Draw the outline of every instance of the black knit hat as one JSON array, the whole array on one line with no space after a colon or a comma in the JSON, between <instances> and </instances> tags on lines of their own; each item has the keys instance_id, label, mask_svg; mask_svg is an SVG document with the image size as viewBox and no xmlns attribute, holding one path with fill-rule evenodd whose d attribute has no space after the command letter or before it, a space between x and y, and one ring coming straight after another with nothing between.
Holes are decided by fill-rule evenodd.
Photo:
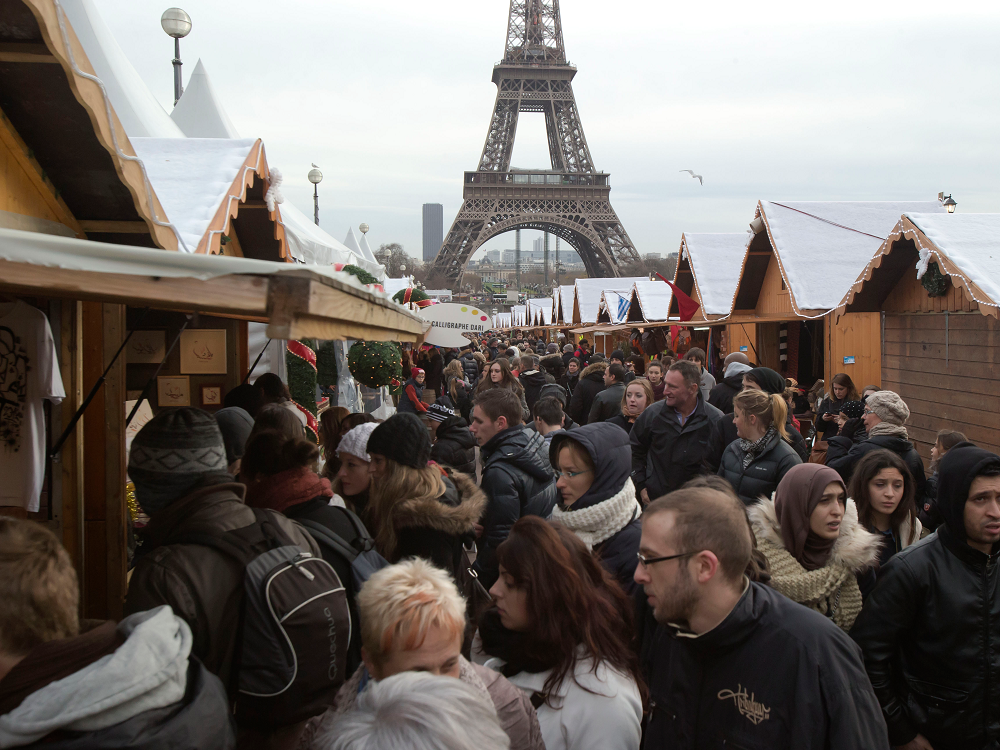
<instances>
[{"instance_id":1,"label":"black knit hat","mask_svg":"<svg viewBox=\"0 0 1000 750\"><path fill-rule=\"evenodd\" d=\"M367 445L367 452L384 456L400 464L416 468L424 468L430 458L431 444L427 428L416 414L403 412L395 414L374 430L369 438Z\"/></svg>"},{"instance_id":2,"label":"black knit hat","mask_svg":"<svg viewBox=\"0 0 1000 750\"><path fill-rule=\"evenodd\" d=\"M624 354L623 350L619 349L614 349L610 355L610 359L617 359L624 362Z\"/></svg>"},{"instance_id":3,"label":"black knit hat","mask_svg":"<svg viewBox=\"0 0 1000 750\"><path fill-rule=\"evenodd\" d=\"M850 419L858 419L862 417L865 406L862 401L847 401L840 406L840 411Z\"/></svg>"},{"instance_id":4,"label":"black knit hat","mask_svg":"<svg viewBox=\"0 0 1000 750\"><path fill-rule=\"evenodd\" d=\"M757 367L745 372L744 375L758 385L765 392L771 394L782 394L786 386L784 377L772 369L764 367Z\"/></svg>"}]
</instances>

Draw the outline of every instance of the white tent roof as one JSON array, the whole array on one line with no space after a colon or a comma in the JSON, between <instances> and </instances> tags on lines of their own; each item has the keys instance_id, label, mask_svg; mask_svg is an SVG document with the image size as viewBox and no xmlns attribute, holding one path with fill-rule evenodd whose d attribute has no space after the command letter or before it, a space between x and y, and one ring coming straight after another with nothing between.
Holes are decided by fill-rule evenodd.
<instances>
[{"instance_id":1,"label":"white tent roof","mask_svg":"<svg viewBox=\"0 0 1000 750\"><path fill-rule=\"evenodd\" d=\"M220 139L130 138L132 145L142 161L151 184L164 209L176 228L184 250L194 253L223 200L227 198L228 192L256 141L252 139L233 140Z\"/></svg>"},{"instance_id":2,"label":"white tent roof","mask_svg":"<svg viewBox=\"0 0 1000 750\"><path fill-rule=\"evenodd\" d=\"M511 306L512 326L523 326L527 325L527 306L524 305Z\"/></svg>"},{"instance_id":3,"label":"white tent roof","mask_svg":"<svg viewBox=\"0 0 1000 750\"><path fill-rule=\"evenodd\" d=\"M190 138L219 138L238 139L239 135L218 99L203 62L199 59L179 101L168 117L182 130L184 135Z\"/></svg>"},{"instance_id":4,"label":"white tent roof","mask_svg":"<svg viewBox=\"0 0 1000 750\"><path fill-rule=\"evenodd\" d=\"M493 326L495 328L509 328L512 326L510 313L499 313L494 317Z\"/></svg>"},{"instance_id":5,"label":"white tent roof","mask_svg":"<svg viewBox=\"0 0 1000 750\"><path fill-rule=\"evenodd\" d=\"M672 296L672 291L669 285L660 280L652 281L644 280L635 282L634 291L638 299L642 312L644 320L648 322L663 321L667 320Z\"/></svg>"},{"instance_id":6,"label":"white tent roof","mask_svg":"<svg viewBox=\"0 0 1000 750\"><path fill-rule=\"evenodd\" d=\"M349 249L355 252L359 256L363 255L360 247L352 228L350 228L343 244Z\"/></svg>"},{"instance_id":7,"label":"white tent roof","mask_svg":"<svg viewBox=\"0 0 1000 750\"><path fill-rule=\"evenodd\" d=\"M931 213L905 213L906 217L956 266L977 286L992 298L992 304L1000 304L1000 214L951 214L935 212Z\"/></svg>"},{"instance_id":8,"label":"white tent roof","mask_svg":"<svg viewBox=\"0 0 1000 750\"><path fill-rule=\"evenodd\" d=\"M611 323L615 324L619 324L627 320L629 307L631 298L632 288L627 291L618 291L606 290L602 291L599 310L607 310Z\"/></svg>"},{"instance_id":9,"label":"white tent roof","mask_svg":"<svg viewBox=\"0 0 1000 750\"><path fill-rule=\"evenodd\" d=\"M562 317L557 321L563 323L572 323L573 305L575 290L575 285L562 285L558 287L556 298L557 306L562 305ZM556 314L558 315L558 309Z\"/></svg>"},{"instance_id":10,"label":"white tent roof","mask_svg":"<svg viewBox=\"0 0 1000 750\"><path fill-rule=\"evenodd\" d=\"M360 249L363 256L372 263L376 263L377 261L367 241L366 234L363 234L359 244Z\"/></svg>"},{"instance_id":11,"label":"white tent roof","mask_svg":"<svg viewBox=\"0 0 1000 750\"><path fill-rule=\"evenodd\" d=\"M532 312L531 323L541 325L550 325L552 321L552 312L553 298L537 298L528 300L528 304L529 308Z\"/></svg>"},{"instance_id":12,"label":"white tent roof","mask_svg":"<svg viewBox=\"0 0 1000 750\"><path fill-rule=\"evenodd\" d=\"M315 224L313 220L287 201L280 205L279 211L292 257L301 262L313 264L351 264L362 268L380 279L384 278L385 270L384 266L369 261L349 249Z\"/></svg>"},{"instance_id":13,"label":"white tent roof","mask_svg":"<svg viewBox=\"0 0 1000 750\"><path fill-rule=\"evenodd\" d=\"M944 209L938 201L912 202L778 202L760 201L757 214L762 212L775 250L781 262L794 303L801 310L826 310L835 308L879 249L882 243L904 213L943 213Z\"/></svg>"},{"instance_id":14,"label":"white tent roof","mask_svg":"<svg viewBox=\"0 0 1000 750\"><path fill-rule=\"evenodd\" d=\"M173 122L153 95L121 49L110 30L90 0L61 0L60 4L67 14L68 19L97 75L101 79L113 107L129 137L183 138L185 133Z\"/></svg>"},{"instance_id":15,"label":"white tent roof","mask_svg":"<svg viewBox=\"0 0 1000 750\"><path fill-rule=\"evenodd\" d=\"M394 278L386 277L383 281L383 287L386 293L391 297L400 291L410 287L413 283L413 276L406 276L408 277Z\"/></svg>"},{"instance_id":16,"label":"white tent roof","mask_svg":"<svg viewBox=\"0 0 1000 750\"><path fill-rule=\"evenodd\" d=\"M705 315L730 315L739 282L750 236L745 233L682 234L681 252L686 253L701 297L702 310ZM669 290L669 285L660 283Z\"/></svg>"},{"instance_id":17,"label":"white tent roof","mask_svg":"<svg viewBox=\"0 0 1000 750\"><path fill-rule=\"evenodd\" d=\"M579 305L582 324L596 323L602 292L607 290L625 293L630 293L633 285L636 281L647 280L647 277L628 277L624 278L586 278L577 279L575 283L575 297ZM570 315L567 311L564 301L564 315Z\"/></svg>"}]
</instances>

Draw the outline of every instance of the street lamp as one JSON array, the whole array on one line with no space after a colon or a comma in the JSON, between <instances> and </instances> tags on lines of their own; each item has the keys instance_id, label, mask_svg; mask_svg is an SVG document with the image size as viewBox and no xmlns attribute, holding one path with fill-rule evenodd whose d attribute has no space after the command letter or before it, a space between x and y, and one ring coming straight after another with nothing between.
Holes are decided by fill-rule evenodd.
<instances>
[{"instance_id":1,"label":"street lamp","mask_svg":"<svg viewBox=\"0 0 1000 750\"><path fill-rule=\"evenodd\" d=\"M957 203L950 194L946 196L942 202L942 204L946 210L949 214L954 213L957 207Z\"/></svg>"},{"instance_id":2,"label":"street lamp","mask_svg":"<svg viewBox=\"0 0 1000 750\"><path fill-rule=\"evenodd\" d=\"M314 163L310 166L314 167L308 172L307 178L314 186L314 223L319 226L318 199L318 184L323 180L323 173Z\"/></svg>"},{"instance_id":3,"label":"street lamp","mask_svg":"<svg viewBox=\"0 0 1000 750\"><path fill-rule=\"evenodd\" d=\"M360 230L363 235L366 235L370 228L368 224L367 223L363 223L359 225L359 232Z\"/></svg>"},{"instance_id":4,"label":"street lamp","mask_svg":"<svg viewBox=\"0 0 1000 750\"><path fill-rule=\"evenodd\" d=\"M187 36L192 28L192 22L190 16L180 8L173 7L168 9L161 15L161 26L167 35L174 39L175 47L175 53L172 62L174 70L174 105L176 105L183 92L179 40Z\"/></svg>"}]
</instances>

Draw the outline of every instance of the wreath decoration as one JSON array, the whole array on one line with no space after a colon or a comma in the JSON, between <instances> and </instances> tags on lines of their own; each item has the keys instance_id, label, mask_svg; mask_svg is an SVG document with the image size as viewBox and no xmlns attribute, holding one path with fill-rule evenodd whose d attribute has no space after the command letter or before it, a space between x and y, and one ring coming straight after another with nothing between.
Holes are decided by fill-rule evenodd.
<instances>
[{"instance_id":1,"label":"wreath decoration","mask_svg":"<svg viewBox=\"0 0 1000 750\"><path fill-rule=\"evenodd\" d=\"M936 262L930 262L926 271L921 278L921 283L931 298L944 296L948 292L949 282L948 277L941 273Z\"/></svg>"}]
</instances>

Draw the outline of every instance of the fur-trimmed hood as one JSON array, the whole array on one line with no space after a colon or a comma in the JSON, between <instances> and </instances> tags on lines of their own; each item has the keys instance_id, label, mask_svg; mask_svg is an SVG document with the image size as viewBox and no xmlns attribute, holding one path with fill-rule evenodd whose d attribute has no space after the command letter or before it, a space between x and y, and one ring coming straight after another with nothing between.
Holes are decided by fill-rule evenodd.
<instances>
[{"instance_id":1,"label":"fur-trimmed hood","mask_svg":"<svg viewBox=\"0 0 1000 750\"><path fill-rule=\"evenodd\" d=\"M826 566L841 565L856 573L872 567L877 560L881 538L863 528L859 522L856 505L852 499L848 499L839 537L833 547ZM748 507L748 513L755 536L760 541L766 541L784 550L785 547L772 496Z\"/></svg>"},{"instance_id":2,"label":"fur-trimmed hood","mask_svg":"<svg viewBox=\"0 0 1000 750\"><path fill-rule=\"evenodd\" d=\"M594 373L600 373L602 376L608 365L606 361L600 361L588 365L580 374L580 378L582 379Z\"/></svg>"},{"instance_id":3,"label":"fur-trimmed hood","mask_svg":"<svg viewBox=\"0 0 1000 750\"><path fill-rule=\"evenodd\" d=\"M486 508L487 500L485 495L468 475L453 470L447 467L441 467L446 474L444 478L445 490L444 494L435 499L402 499L396 503L392 510L393 526L397 529L413 527L429 527L456 536L469 532L479 520Z\"/></svg>"}]
</instances>

